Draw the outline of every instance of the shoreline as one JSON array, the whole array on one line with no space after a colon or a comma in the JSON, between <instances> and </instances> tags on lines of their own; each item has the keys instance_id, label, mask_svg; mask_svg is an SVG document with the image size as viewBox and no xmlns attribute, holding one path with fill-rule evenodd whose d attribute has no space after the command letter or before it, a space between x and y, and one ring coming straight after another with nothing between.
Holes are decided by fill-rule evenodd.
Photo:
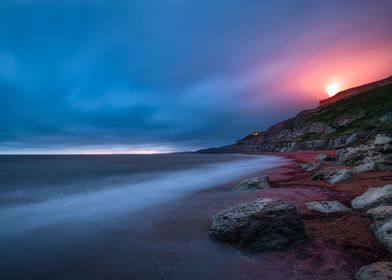
<instances>
[{"instance_id":1,"label":"shoreline","mask_svg":"<svg viewBox=\"0 0 392 280\"><path fill-rule=\"evenodd\" d=\"M84 279L132 279L136 280L187 279L249 280L256 279L277 280L331 280L352 279L359 268L377 261L392 261L391 255L381 246L369 228L370 220L363 214L355 211L347 213L324 214L307 210L304 202L318 200L337 200L347 206L353 198L363 193L370 186L382 186L392 179L391 171L363 173L356 176L353 180L334 185L330 185L323 181L311 181L311 173L302 172L297 163L307 162L323 151L305 151L282 153L264 153L256 155L276 156L286 158L287 162L280 166L257 171L252 174L244 175L227 183L213 185L209 188L199 190L179 199L160 204L146 210L131 213L113 222L114 226L109 228L97 228L97 234L93 234L88 243L81 240L71 240L66 249L52 259L48 259L45 268L41 266L43 259L39 246L36 252L31 247L25 253L29 255L40 255L20 271L38 279ZM255 254L239 250L214 241L208 236L212 216L225 209L238 204L265 197L280 199L295 205L305 225L307 237L306 242L278 251L267 251ZM241 180L260 175L270 176L271 188L252 192L231 192L230 189ZM49 241L51 251L61 250L57 236ZM39 243L46 244L48 240L40 236L40 231L36 231L31 234L36 237ZM26 279L26 274L12 279ZM77 236L79 232L68 232Z\"/></svg>"},{"instance_id":2,"label":"shoreline","mask_svg":"<svg viewBox=\"0 0 392 280\"><path fill-rule=\"evenodd\" d=\"M157 222L157 226L149 240L178 243L168 257L163 255L160 263L175 256L180 259L185 256L183 250L176 251L181 247L188 249L186 261L171 263L171 279L202 279L206 277L215 277L215 279L260 279L260 274L265 279L352 279L359 268L377 261L392 261L391 257L385 248L381 246L369 228L370 220L363 214L358 212L326 214L310 211L305 206L305 202L315 200L337 200L347 206L353 198L363 193L370 186L379 186L387 184L379 179L391 174L386 171L359 174L354 180L333 186L323 182L310 181L311 174L303 172L297 167L298 163L312 160L320 151L306 151L304 152L276 153L266 153L265 155L281 156L290 160L287 164L258 172L251 176L268 175L271 181L271 188L257 192L235 193L229 191L235 182L221 185L200 191L164 207L164 218ZM211 216L226 208L261 197L277 198L295 204L304 222L308 238L304 243L281 251L270 251L257 254L246 253L212 241L207 234L211 221ZM197 267L198 275L191 276L185 268L190 263ZM160 269L153 269L149 272L152 279L159 279L162 275ZM199 254L193 254L191 250L196 248Z\"/></svg>"}]
</instances>

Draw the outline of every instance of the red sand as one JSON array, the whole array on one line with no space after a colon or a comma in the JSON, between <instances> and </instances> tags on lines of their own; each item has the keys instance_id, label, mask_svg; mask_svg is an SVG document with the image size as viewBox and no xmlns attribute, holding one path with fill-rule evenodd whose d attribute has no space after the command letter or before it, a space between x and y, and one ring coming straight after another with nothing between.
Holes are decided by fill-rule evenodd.
<instances>
[{"instance_id":1,"label":"red sand","mask_svg":"<svg viewBox=\"0 0 392 280\"><path fill-rule=\"evenodd\" d=\"M123 230L120 238L113 240L102 253L105 262L101 268L97 259L93 260L97 266L88 274L96 279L122 279L127 275L132 275L132 279L269 279L273 280L286 279L353 279L355 273L362 266L378 261L392 260L391 256L380 245L368 228L370 222L363 214L356 212L340 214L322 214L310 211L305 208L305 202L313 200L337 200L348 206L352 198L362 193L370 186L381 186L392 182L391 171L362 174L352 181L333 186L323 182L310 181L311 174L302 172L297 166L298 162L313 160L316 152L279 153L293 160L286 166L265 171L261 174L269 175L272 183L272 188L264 191L248 193L235 193L227 191L232 187L233 183L200 192L176 202L165 205L144 213L139 222L147 221L147 224L153 224L150 228L137 231L137 222L130 223L129 228ZM223 209L244 201L248 201L260 197L272 197L281 199L295 204L303 218L308 238L304 243L284 250L257 254L248 254L215 242L208 237L208 231L211 221L210 217ZM112 263L107 261L110 255L114 255Z\"/></svg>"}]
</instances>

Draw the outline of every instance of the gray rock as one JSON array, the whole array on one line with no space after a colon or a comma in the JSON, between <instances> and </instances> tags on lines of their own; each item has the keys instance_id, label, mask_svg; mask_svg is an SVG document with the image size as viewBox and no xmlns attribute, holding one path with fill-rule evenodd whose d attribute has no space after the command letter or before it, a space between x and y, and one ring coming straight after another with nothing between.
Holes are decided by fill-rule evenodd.
<instances>
[{"instance_id":1,"label":"gray rock","mask_svg":"<svg viewBox=\"0 0 392 280\"><path fill-rule=\"evenodd\" d=\"M374 171L377 170L377 163L373 161L369 161L369 162L356 166L353 168L353 172L357 174L361 173Z\"/></svg>"},{"instance_id":2,"label":"gray rock","mask_svg":"<svg viewBox=\"0 0 392 280\"><path fill-rule=\"evenodd\" d=\"M374 145L381 145L388 144L392 142L392 138L385 135L379 134L378 134L375 139L374 141Z\"/></svg>"},{"instance_id":3,"label":"gray rock","mask_svg":"<svg viewBox=\"0 0 392 280\"><path fill-rule=\"evenodd\" d=\"M313 162L310 162L306 163L301 163L300 162L299 167L306 172L312 172L320 169L320 165L317 164Z\"/></svg>"},{"instance_id":4,"label":"gray rock","mask_svg":"<svg viewBox=\"0 0 392 280\"><path fill-rule=\"evenodd\" d=\"M339 150L337 154L339 162L349 165L357 165L362 163L362 161L366 156L368 152L372 149L370 146L366 145L360 145L360 146L353 148L349 148L341 150Z\"/></svg>"},{"instance_id":5,"label":"gray rock","mask_svg":"<svg viewBox=\"0 0 392 280\"><path fill-rule=\"evenodd\" d=\"M380 242L380 243L384 245L391 254L392 252L392 206L380 206L371 209L366 212L369 217L373 220L373 224L370 227Z\"/></svg>"},{"instance_id":6,"label":"gray rock","mask_svg":"<svg viewBox=\"0 0 392 280\"><path fill-rule=\"evenodd\" d=\"M378 262L362 267L361 267L357 273L355 275L355 279L358 280L391 280L392 278L392 263L390 262Z\"/></svg>"},{"instance_id":7,"label":"gray rock","mask_svg":"<svg viewBox=\"0 0 392 280\"><path fill-rule=\"evenodd\" d=\"M383 224L378 227L375 227L373 228L375 236L377 237L381 244L383 244L390 253L392 253L392 221L389 221Z\"/></svg>"},{"instance_id":8,"label":"gray rock","mask_svg":"<svg viewBox=\"0 0 392 280\"><path fill-rule=\"evenodd\" d=\"M350 124L356 120L357 120L365 116L365 112L363 111L356 111L358 112L347 114L345 114L335 119L332 124L334 126L332 127L337 127L346 126L349 124Z\"/></svg>"},{"instance_id":9,"label":"gray rock","mask_svg":"<svg viewBox=\"0 0 392 280\"><path fill-rule=\"evenodd\" d=\"M354 209L361 210L367 210L381 205L385 205L392 204L392 184L388 184L390 185L386 185L383 187L373 188L369 188L365 193L360 196L359 196L352 200L351 204Z\"/></svg>"},{"instance_id":10,"label":"gray rock","mask_svg":"<svg viewBox=\"0 0 392 280\"><path fill-rule=\"evenodd\" d=\"M210 236L215 240L242 248L257 252L273 249L280 249L290 245L300 243L306 238L304 225L298 214L296 209L293 205L277 200L266 198L238 205L225 210L213 216L213 221L210 230Z\"/></svg>"},{"instance_id":11,"label":"gray rock","mask_svg":"<svg viewBox=\"0 0 392 280\"><path fill-rule=\"evenodd\" d=\"M349 180L354 177L354 172L350 170L346 169L339 169L333 171L326 176L326 181L331 184L336 184Z\"/></svg>"},{"instance_id":12,"label":"gray rock","mask_svg":"<svg viewBox=\"0 0 392 280\"><path fill-rule=\"evenodd\" d=\"M338 161L343 161L344 159L345 154L346 156L347 150L346 148L345 148L340 148L342 149L338 149L336 152L336 156Z\"/></svg>"},{"instance_id":13,"label":"gray rock","mask_svg":"<svg viewBox=\"0 0 392 280\"><path fill-rule=\"evenodd\" d=\"M253 191L260 190L268 188L270 188L270 184L269 177L267 176L259 176L261 177L256 177L245 180L236 185L233 189L232 187L232 191Z\"/></svg>"},{"instance_id":14,"label":"gray rock","mask_svg":"<svg viewBox=\"0 0 392 280\"><path fill-rule=\"evenodd\" d=\"M346 135L342 135L331 139L333 144L335 145L337 145L333 147L336 147L349 146L357 146L363 141L360 141L360 133L351 133L353 134Z\"/></svg>"},{"instance_id":15,"label":"gray rock","mask_svg":"<svg viewBox=\"0 0 392 280\"><path fill-rule=\"evenodd\" d=\"M372 162L377 162L381 159L381 155L380 154L376 152L377 153L367 153L365 157L363 158L361 162L357 162L360 163L355 165L359 165Z\"/></svg>"},{"instance_id":16,"label":"gray rock","mask_svg":"<svg viewBox=\"0 0 392 280\"><path fill-rule=\"evenodd\" d=\"M325 123L321 122L316 122L312 121L310 122L302 122L292 126L283 128L276 130L271 136L268 132L264 134L264 140L269 143L278 142L284 142L290 139L289 143L294 139L301 136L311 133L316 134L330 134L336 131L329 125Z\"/></svg>"},{"instance_id":17,"label":"gray rock","mask_svg":"<svg viewBox=\"0 0 392 280\"><path fill-rule=\"evenodd\" d=\"M306 207L311 210L323 213L328 213L347 212L352 210L348 208L339 202L337 201L311 201L313 202L308 202L306 203Z\"/></svg>"},{"instance_id":18,"label":"gray rock","mask_svg":"<svg viewBox=\"0 0 392 280\"><path fill-rule=\"evenodd\" d=\"M372 158L370 158L366 159L366 155L361 153L358 153L350 157L343 161L343 163L347 166L356 166L361 164L364 163L368 162L372 160Z\"/></svg>"},{"instance_id":19,"label":"gray rock","mask_svg":"<svg viewBox=\"0 0 392 280\"><path fill-rule=\"evenodd\" d=\"M336 160L336 157L325 153L321 153L317 155L315 159L317 161L331 161Z\"/></svg>"},{"instance_id":20,"label":"gray rock","mask_svg":"<svg viewBox=\"0 0 392 280\"><path fill-rule=\"evenodd\" d=\"M380 206L373 208L369 209L366 213L372 220L373 222L372 229L378 228L379 227L391 220L392 220L392 206Z\"/></svg>"}]
</instances>

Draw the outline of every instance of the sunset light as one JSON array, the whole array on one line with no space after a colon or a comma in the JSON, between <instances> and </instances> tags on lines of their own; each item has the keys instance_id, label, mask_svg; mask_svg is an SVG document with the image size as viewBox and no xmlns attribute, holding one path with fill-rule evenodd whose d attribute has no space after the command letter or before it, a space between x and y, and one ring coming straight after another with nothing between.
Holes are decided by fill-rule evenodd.
<instances>
[{"instance_id":1,"label":"sunset light","mask_svg":"<svg viewBox=\"0 0 392 280\"><path fill-rule=\"evenodd\" d=\"M329 97L332 97L333 96L340 91L341 91L341 88L339 84L337 83L330 83L332 84L328 84L325 89Z\"/></svg>"},{"instance_id":2,"label":"sunset light","mask_svg":"<svg viewBox=\"0 0 392 280\"><path fill-rule=\"evenodd\" d=\"M115 150L104 150L88 151L84 151L79 154L90 155L116 155L120 154L137 155L141 155L160 154L170 152L172 151L162 150L164 151L156 150L138 150L140 149L134 150L117 150L113 149Z\"/></svg>"},{"instance_id":3,"label":"sunset light","mask_svg":"<svg viewBox=\"0 0 392 280\"><path fill-rule=\"evenodd\" d=\"M170 279L174 280L311 279L333 280L368 279L392 279L392 0L304 0L252 1L72 0L0 0L0 280L38 279L43 280Z\"/></svg>"}]
</instances>

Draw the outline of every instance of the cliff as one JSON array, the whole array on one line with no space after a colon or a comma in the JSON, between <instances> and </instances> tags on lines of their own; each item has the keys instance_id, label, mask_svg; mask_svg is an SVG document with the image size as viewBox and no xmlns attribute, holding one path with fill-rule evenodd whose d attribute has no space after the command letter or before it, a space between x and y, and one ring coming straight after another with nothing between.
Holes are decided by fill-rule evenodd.
<instances>
[{"instance_id":1,"label":"cliff","mask_svg":"<svg viewBox=\"0 0 392 280\"><path fill-rule=\"evenodd\" d=\"M375 82L374 82L363 85L345 90L340 92L337 94L329 98L320 101L320 106L328 105L337 101L352 97L353 95L357 96L363 94L365 94L371 91L377 90L378 88L392 84L392 76L389 77Z\"/></svg>"},{"instance_id":2,"label":"cliff","mask_svg":"<svg viewBox=\"0 0 392 280\"><path fill-rule=\"evenodd\" d=\"M301 112L294 117L276 124L264 131L251 133L242 139L238 140L236 144L218 148L214 148L198 151L206 153L250 153L265 152L311 150L335 149L369 143L380 133L388 135L392 135L392 77L343 91L332 97L321 101L319 107Z\"/></svg>"}]
</instances>

